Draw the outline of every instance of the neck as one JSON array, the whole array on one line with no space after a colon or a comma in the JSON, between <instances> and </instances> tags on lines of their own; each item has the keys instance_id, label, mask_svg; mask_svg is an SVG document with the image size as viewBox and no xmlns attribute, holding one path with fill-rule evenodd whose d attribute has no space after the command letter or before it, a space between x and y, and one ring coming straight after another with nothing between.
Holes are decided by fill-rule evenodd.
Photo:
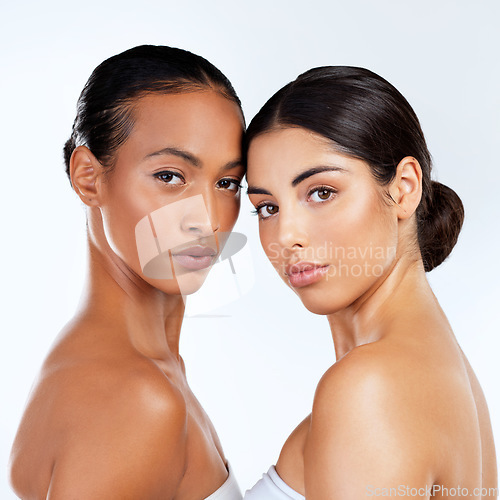
<instances>
[{"instance_id":1,"label":"neck","mask_svg":"<svg viewBox=\"0 0 500 500\"><path fill-rule=\"evenodd\" d=\"M387 334L396 319L401 319L401 311L405 310L405 315L417 314L425 308L426 313L440 308L427 280L421 260L410 259L402 257L397 260L389 271L383 276L364 294L346 308L327 316L330 325L337 361L355 347L379 340Z\"/></svg>"},{"instance_id":2,"label":"neck","mask_svg":"<svg viewBox=\"0 0 500 500\"><path fill-rule=\"evenodd\" d=\"M156 360L179 359L179 338L185 307L183 297L179 295L168 295L149 284L136 273L113 252L104 236L101 224L94 222L96 218L91 217L88 225L87 238L87 255L88 269L87 278L78 309L78 317L90 319L109 325L109 330L120 336L125 336L136 350L145 356Z\"/></svg>"}]
</instances>

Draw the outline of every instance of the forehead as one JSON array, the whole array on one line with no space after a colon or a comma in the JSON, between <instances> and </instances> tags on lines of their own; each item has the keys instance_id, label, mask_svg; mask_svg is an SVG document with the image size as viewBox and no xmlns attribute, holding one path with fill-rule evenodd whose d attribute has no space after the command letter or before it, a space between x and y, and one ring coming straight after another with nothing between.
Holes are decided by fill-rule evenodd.
<instances>
[{"instance_id":1,"label":"forehead","mask_svg":"<svg viewBox=\"0 0 500 500\"><path fill-rule=\"evenodd\" d=\"M243 129L243 118L237 104L212 90L208 90L177 94L153 94L142 97L135 102L132 108L133 128L127 140L120 149L119 154L135 155L141 157L155 150L170 146L180 147L201 155L218 150L221 154L225 153L230 155L239 154Z\"/></svg>"},{"instance_id":2,"label":"forehead","mask_svg":"<svg viewBox=\"0 0 500 500\"><path fill-rule=\"evenodd\" d=\"M248 153L249 158L254 164L259 162L256 160L275 159L281 159L281 161L288 161L292 159L299 161L313 154L332 153L334 150L330 141L323 137L309 130L299 127L289 127L273 129L257 136L250 145Z\"/></svg>"},{"instance_id":3,"label":"forehead","mask_svg":"<svg viewBox=\"0 0 500 500\"><path fill-rule=\"evenodd\" d=\"M258 136L251 142L248 152L248 168L247 175L250 181L255 177L259 177L264 173L276 172L278 176L292 177L301 170L307 167L334 164L347 167L352 166L354 162L360 161L336 151L332 142L316 133L300 127L274 129Z\"/></svg>"}]
</instances>

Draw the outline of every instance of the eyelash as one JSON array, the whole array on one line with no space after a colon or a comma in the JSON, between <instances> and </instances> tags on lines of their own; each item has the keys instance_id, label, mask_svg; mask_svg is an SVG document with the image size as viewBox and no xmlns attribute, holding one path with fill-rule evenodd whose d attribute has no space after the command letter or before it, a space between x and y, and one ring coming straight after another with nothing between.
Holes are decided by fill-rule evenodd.
<instances>
[{"instance_id":1,"label":"eyelash","mask_svg":"<svg viewBox=\"0 0 500 500\"><path fill-rule=\"evenodd\" d=\"M328 186L317 186L308 192L307 196L308 200L314 193L322 191L326 191L330 193L330 195L327 199L320 201L313 201L313 203L323 203L327 202L331 200L333 195L337 194L337 190L334 189ZM261 215L260 210L268 206L276 207L277 206L269 203L262 203L257 205L255 209L250 211L252 215L258 215L260 220L264 220L270 218L273 214L269 214L268 216L264 217Z\"/></svg>"},{"instance_id":2,"label":"eyelash","mask_svg":"<svg viewBox=\"0 0 500 500\"><path fill-rule=\"evenodd\" d=\"M172 183L161 178L164 176L172 176L171 181L173 177L180 179L184 184L185 182L184 177L178 173L171 171L162 171L153 175L163 182L168 185ZM236 189L232 190L227 188L220 188L229 191L233 191L237 194L243 186L239 183L241 182L237 179L231 178L223 178L218 181L217 184L222 183L220 182L226 181L231 184L235 185Z\"/></svg>"},{"instance_id":3,"label":"eyelash","mask_svg":"<svg viewBox=\"0 0 500 500\"><path fill-rule=\"evenodd\" d=\"M161 178L164 176L169 175L177 178L184 182L185 182L185 180L182 175L172 171L162 171L155 174L153 175L157 178L166 184L170 184L172 183Z\"/></svg>"},{"instance_id":4,"label":"eyelash","mask_svg":"<svg viewBox=\"0 0 500 500\"><path fill-rule=\"evenodd\" d=\"M309 191L307 195L309 199L313 193L323 191L328 191L331 195L335 195L338 191L328 186L322 186L324 185L320 186L317 186ZM332 196L328 196L330 197L326 199L315 203L324 203L330 201L332 198Z\"/></svg>"},{"instance_id":5,"label":"eyelash","mask_svg":"<svg viewBox=\"0 0 500 500\"><path fill-rule=\"evenodd\" d=\"M270 217L271 216L265 217L264 217L260 214L260 210L265 207L270 205L271 204L263 203L265 204L257 205L257 207L255 209L251 210L251 214L259 216L259 220L263 220Z\"/></svg>"},{"instance_id":6,"label":"eyelash","mask_svg":"<svg viewBox=\"0 0 500 500\"><path fill-rule=\"evenodd\" d=\"M239 180L238 179L230 178L223 178L218 181L218 184L224 181L227 181L235 185L236 187L237 188L233 191L236 193L238 193L243 186L241 185ZM232 190L228 189L226 190L230 191ZM227 189L225 188L220 188L223 189Z\"/></svg>"}]
</instances>

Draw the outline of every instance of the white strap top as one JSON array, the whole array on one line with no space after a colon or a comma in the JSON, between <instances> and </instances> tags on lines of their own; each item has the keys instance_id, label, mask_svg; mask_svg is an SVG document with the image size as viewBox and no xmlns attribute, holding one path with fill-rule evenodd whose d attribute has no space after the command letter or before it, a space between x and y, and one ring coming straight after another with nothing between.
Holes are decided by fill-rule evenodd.
<instances>
[{"instance_id":1,"label":"white strap top","mask_svg":"<svg viewBox=\"0 0 500 500\"><path fill-rule=\"evenodd\" d=\"M284 482L278 474L273 464L266 474L265 472L262 477L251 489L246 491L244 496L244 500L305 500L305 497L294 490Z\"/></svg>"},{"instance_id":2,"label":"white strap top","mask_svg":"<svg viewBox=\"0 0 500 500\"><path fill-rule=\"evenodd\" d=\"M215 492L210 495L204 500L242 500L242 495L240 489L238 485L232 468L229 462L227 462L228 476L226 480Z\"/></svg>"}]
</instances>

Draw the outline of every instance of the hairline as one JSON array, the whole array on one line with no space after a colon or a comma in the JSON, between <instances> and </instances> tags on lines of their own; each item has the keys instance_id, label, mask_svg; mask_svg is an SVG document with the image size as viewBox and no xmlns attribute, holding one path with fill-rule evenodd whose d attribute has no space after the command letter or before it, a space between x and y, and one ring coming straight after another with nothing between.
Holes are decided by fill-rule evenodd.
<instances>
[{"instance_id":1,"label":"hairline","mask_svg":"<svg viewBox=\"0 0 500 500\"><path fill-rule=\"evenodd\" d=\"M141 89L134 93L130 96L115 102L114 106L106 109L115 113L115 116L120 116L126 123L126 128L125 137L114 150L107 155L111 159L102 164L104 165L103 174L105 179L113 171L116 165L116 154L119 148L125 144L133 130L136 122L136 118L134 112L137 106L142 99L152 95L179 95L200 92L204 93L209 92L214 92L229 100L238 106L244 123L244 117L241 108L241 104L230 95L222 86L210 81L207 76L207 82L197 82L186 79L158 80L150 84L151 86L165 84L180 85L169 88L157 88ZM77 141L76 146L83 145L88 146L84 143L78 144Z\"/></svg>"}]
</instances>

